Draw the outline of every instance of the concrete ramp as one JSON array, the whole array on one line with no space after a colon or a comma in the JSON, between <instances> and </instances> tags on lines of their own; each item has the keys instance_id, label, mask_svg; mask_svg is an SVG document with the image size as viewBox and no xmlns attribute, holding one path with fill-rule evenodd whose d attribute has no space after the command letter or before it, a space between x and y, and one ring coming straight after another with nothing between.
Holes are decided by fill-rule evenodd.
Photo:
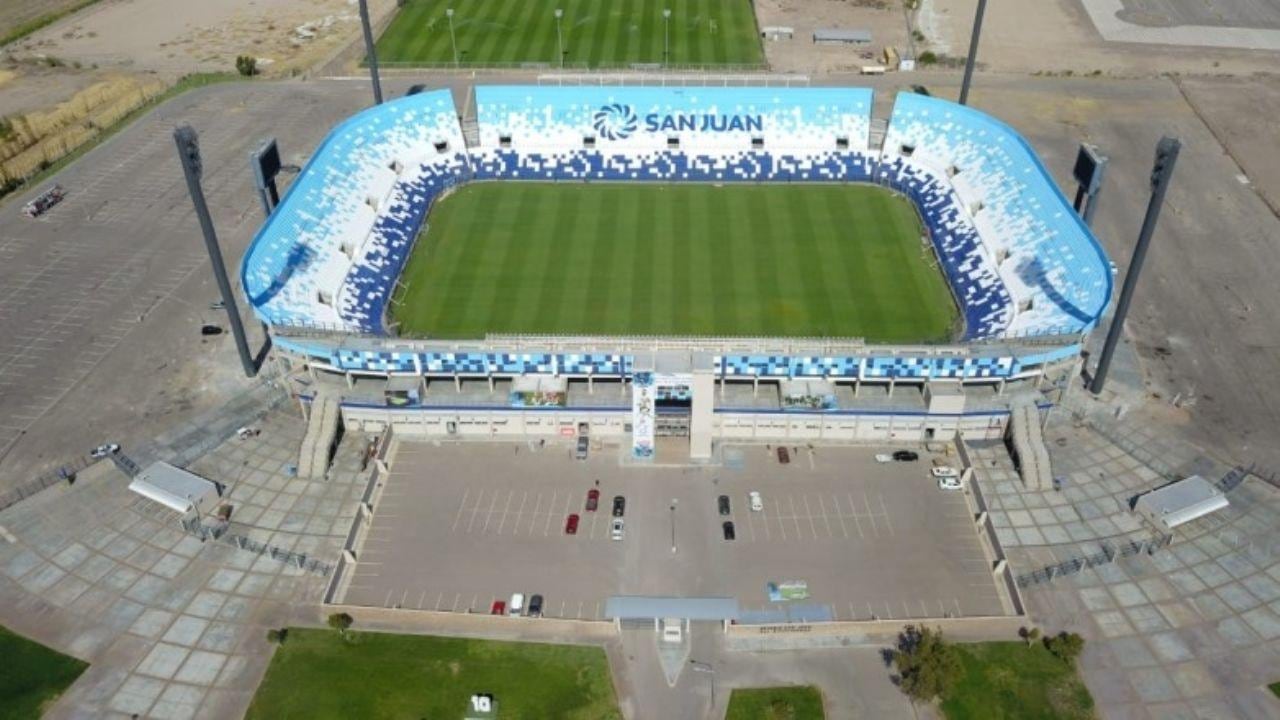
<instances>
[{"instance_id":1,"label":"concrete ramp","mask_svg":"<svg viewBox=\"0 0 1280 720\"><path fill-rule=\"evenodd\" d=\"M1013 408L1010 423L1014 451L1025 488L1032 490L1046 490L1052 488L1052 475L1050 461L1041 430L1039 411L1034 403L1027 402L1018 404Z\"/></svg>"},{"instance_id":2,"label":"concrete ramp","mask_svg":"<svg viewBox=\"0 0 1280 720\"><path fill-rule=\"evenodd\" d=\"M330 395L320 392L312 402L306 433L301 444L298 467L298 476L305 478L321 478L326 474L330 453L340 424L340 412L338 400Z\"/></svg>"}]
</instances>

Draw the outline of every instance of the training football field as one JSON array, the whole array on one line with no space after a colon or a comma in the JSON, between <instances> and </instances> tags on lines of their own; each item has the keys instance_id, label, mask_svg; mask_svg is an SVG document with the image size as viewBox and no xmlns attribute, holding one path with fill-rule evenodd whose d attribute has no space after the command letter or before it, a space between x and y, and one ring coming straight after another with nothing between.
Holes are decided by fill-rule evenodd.
<instances>
[{"instance_id":1,"label":"training football field","mask_svg":"<svg viewBox=\"0 0 1280 720\"><path fill-rule=\"evenodd\" d=\"M562 39L565 67L624 66L633 63L664 63L672 65L705 65L761 64L763 57L751 0L407 0L376 44L380 61L391 63L420 64L453 64L456 38L457 62L465 64L559 63ZM452 39L446 9L453 8ZM563 10L558 36L555 9ZM672 11L664 21L663 9Z\"/></svg>"},{"instance_id":2,"label":"training football field","mask_svg":"<svg viewBox=\"0 0 1280 720\"><path fill-rule=\"evenodd\" d=\"M823 184L765 185L488 182L466 185L438 202L427 217L428 228L409 257L391 313L404 337L480 338L489 333L648 335L861 337L873 342L919 342L948 340L957 314L946 283L921 241L923 231L911 201L876 186Z\"/></svg>"}]
</instances>

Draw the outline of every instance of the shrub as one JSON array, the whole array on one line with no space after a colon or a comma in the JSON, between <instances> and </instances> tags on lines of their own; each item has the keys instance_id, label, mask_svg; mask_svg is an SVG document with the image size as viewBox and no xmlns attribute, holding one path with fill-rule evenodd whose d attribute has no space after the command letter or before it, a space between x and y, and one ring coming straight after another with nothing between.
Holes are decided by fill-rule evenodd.
<instances>
[{"instance_id":1,"label":"shrub","mask_svg":"<svg viewBox=\"0 0 1280 720\"><path fill-rule=\"evenodd\" d=\"M922 65L932 65L938 63L938 56L932 51L925 51L918 56L917 61Z\"/></svg>"},{"instance_id":2,"label":"shrub","mask_svg":"<svg viewBox=\"0 0 1280 720\"><path fill-rule=\"evenodd\" d=\"M1085 639L1075 632L1069 633L1064 631L1055 636L1045 638L1044 643L1046 648L1053 654L1069 665L1073 665L1084 648Z\"/></svg>"},{"instance_id":3,"label":"shrub","mask_svg":"<svg viewBox=\"0 0 1280 720\"><path fill-rule=\"evenodd\" d=\"M267 641L273 644L281 645L287 640L288 631L286 627L279 629L269 629L267 632Z\"/></svg>"},{"instance_id":4,"label":"shrub","mask_svg":"<svg viewBox=\"0 0 1280 720\"><path fill-rule=\"evenodd\" d=\"M328 616L327 622L329 627L334 629L345 636L345 632L354 624L354 620L348 613L336 613Z\"/></svg>"},{"instance_id":5,"label":"shrub","mask_svg":"<svg viewBox=\"0 0 1280 720\"><path fill-rule=\"evenodd\" d=\"M256 62L256 58L246 55L242 55L236 57L235 64L236 68L241 76L250 77L257 74Z\"/></svg>"}]
</instances>

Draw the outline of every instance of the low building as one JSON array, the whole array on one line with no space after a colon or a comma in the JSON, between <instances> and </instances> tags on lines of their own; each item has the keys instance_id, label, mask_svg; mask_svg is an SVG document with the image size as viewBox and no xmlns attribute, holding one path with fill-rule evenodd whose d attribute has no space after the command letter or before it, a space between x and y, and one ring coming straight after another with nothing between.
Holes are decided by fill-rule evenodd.
<instances>
[{"instance_id":1,"label":"low building","mask_svg":"<svg viewBox=\"0 0 1280 720\"><path fill-rule=\"evenodd\" d=\"M131 491L163 505L178 513L185 514L194 509L202 513L210 512L217 503L220 496L220 489L216 483L166 463L158 462L147 467L135 477L128 487Z\"/></svg>"},{"instance_id":2,"label":"low building","mask_svg":"<svg viewBox=\"0 0 1280 720\"><path fill-rule=\"evenodd\" d=\"M813 31L813 42L817 44L842 44L865 45L872 43L871 31L858 29L820 28Z\"/></svg>"},{"instance_id":3,"label":"low building","mask_svg":"<svg viewBox=\"0 0 1280 720\"><path fill-rule=\"evenodd\" d=\"M1192 476L1151 491L1139 497L1133 509L1159 529L1169 531L1179 526L1227 507L1229 503L1225 495L1209 481L1198 475Z\"/></svg>"}]
</instances>

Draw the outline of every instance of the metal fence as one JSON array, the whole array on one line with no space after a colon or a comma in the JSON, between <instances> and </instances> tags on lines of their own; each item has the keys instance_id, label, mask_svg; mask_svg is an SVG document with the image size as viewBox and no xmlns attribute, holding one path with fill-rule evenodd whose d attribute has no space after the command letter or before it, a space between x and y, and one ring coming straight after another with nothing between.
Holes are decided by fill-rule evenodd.
<instances>
[{"instance_id":1,"label":"metal fence","mask_svg":"<svg viewBox=\"0 0 1280 720\"><path fill-rule=\"evenodd\" d=\"M180 522L184 531L204 541L214 541L276 560L282 563L289 564L311 573L327 577L334 570L331 564L303 553L299 553L254 540L242 534L230 531L230 523L220 520L208 525L204 524L199 517L186 516Z\"/></svg>"},{"instance_id":2,"label":"metal fence","mask_svg":"<svg viewBox=\"0 0 1280 720\"><path fill-rule=\"evenodd\" d=\"M0 495L0 512L25 500L56 484L73 481L74 475L89 466L95 461L86 456L81 456L58 469L21 484L14 488Z\"/></svg>"},{"instance_id":3,"label":"metal fence","mask_svg":"<svg viewBox=\"0 0 1280 720\"><path fill-rule=\"evenodd\" d=\"M1151 555L1170 544L1173 538L1170 533L1143 540L1134 540L1115 546L1108 542L1101 543L1101 549L1096 553L1076 557L1017 576L1016 581L1017 586L1023 589L1037 585L1051 582L1055 579L1074 575L1086 569L1109 564L1118 559L1143 554Z\"/></svg>"},{"instance_id":4,"label":"metal fence","mask_svg":"<svg viewBox=\"0 0 1280 720\"><path fill-rule=\"evenodd\" d=\"M768 63L679 63L643 62L576 62L530 61L390 61L379 59L378 64L380 69L395 70L452 70L469 72L484 71L570 71L574 73L616 73L620 71L650 73L716 73L720 74L768 72ZM367 67L366 61L361 60L360 67Z\"/></svg>"}]
</instances>

